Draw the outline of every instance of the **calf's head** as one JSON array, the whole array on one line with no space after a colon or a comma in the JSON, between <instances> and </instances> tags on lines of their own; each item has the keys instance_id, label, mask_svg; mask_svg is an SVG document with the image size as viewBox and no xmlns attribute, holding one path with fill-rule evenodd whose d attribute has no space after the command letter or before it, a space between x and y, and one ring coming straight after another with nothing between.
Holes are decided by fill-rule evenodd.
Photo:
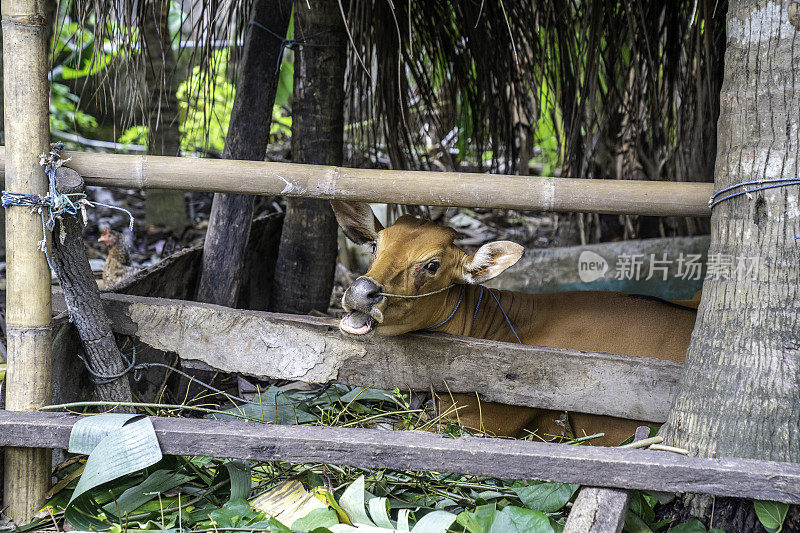
<instances>
[{"instance_id":1,"label":"calf's head","mask_svg":"<svg viewBox=\"0 0 800 533\"><path fill-rule=\"evenodd\" d=\"M471 255L454 246L455 230L408 215L402 216L391 226L384 229L367 204L331 201L338 221L348 238L356 243L372 245L372 260L368 272L354 281L343 296L343 307L348 312L339 323L342 333L360 337L396 335L433 326L443 311L447 291L436 292L455 284L479 284L495 277L512 265L522 256L523 247L513 242L499 241L488 243ZM420 298L405 298L401 296L427 295Z\"/></svg>"}]
</instances>

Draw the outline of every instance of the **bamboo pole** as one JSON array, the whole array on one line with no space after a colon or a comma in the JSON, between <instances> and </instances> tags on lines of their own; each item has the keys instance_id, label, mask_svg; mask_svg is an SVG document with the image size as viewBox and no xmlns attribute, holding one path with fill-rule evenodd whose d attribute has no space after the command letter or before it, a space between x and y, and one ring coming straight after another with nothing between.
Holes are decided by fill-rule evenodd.
<instances>
[{"instance_id":1,"label":"bamboo pole","mask_svg":"<svg viewBox=\"0 0 800 533\"><path fill-rule=\"evenodd\" d=\"M434 205L548 211L589 212L662 216L710 216L708 201L713 185L708 183L532 177L481 174L345 168L329 166L283 163L72 152L64 155L74 159L66 165L80 172L88 185L131 188L164 188L221 192L421 205ZM5 159L4 152L0 149L0 167Z\"/></svg>"},{"instance_id":2,"label":"bamboo pole","mask_svg":"<svg viewBox=\"0 0 800 533\"><path fill-rule=\"evenodd\" d=\"M24 207L11 207L6 210L7 273L7 297L8 371L6 377L6 409L14 411L34 410L52 402L51 330L50 272L44 255L36 247L42 236L41 218ZM45 194L47 190L47 180L38 156L49 149L47 62L47 33L44 3L38 0L2 0L2 15L4 63L4 90L6 153L6 189L17 192ZM47 449L7 448L4 487L6 513L17 522L27 521L43 506L51 478L51 451Z\"/></svg>"}]
</instances>

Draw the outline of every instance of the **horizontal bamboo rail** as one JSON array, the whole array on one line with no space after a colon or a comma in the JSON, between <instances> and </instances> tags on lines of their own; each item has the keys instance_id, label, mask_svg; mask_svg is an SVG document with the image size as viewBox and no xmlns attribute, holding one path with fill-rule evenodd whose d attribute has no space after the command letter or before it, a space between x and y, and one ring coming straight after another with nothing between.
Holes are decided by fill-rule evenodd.
<instances>
[{"instance_id":1,"label":"horizontal bamboo rail","mask_svg":"<svg viewBox=\"0 0 800 533\"><path fill-rule=\"evenodd\" d=\"M68 152L64 155L73 159L66 165L80 172L88 185L130 188L176 189L391 203L414 205L434 205L543 211L586 212L664 216L710 216L708 202L714 184L704 183L535 177L484 174L365 169L284 163L74 152ZM5 167L5 149L0 146L0 173Z\"/></svg>"},{"instance_id":2,"label":"horizontal bamboo rail","mask_svg":"<svg viewBox=\"0 0 800 533\"><path fill-rule=\"evenodd\" d=\"M192 455L301 463L318 462L362 467L449 472L507 478L578 483L590 486L710 494L800 503L800 464L733 458L707 459L657 451L555 444L529 441L464 437L453 439L426 432L344 428L320 426L280 426L247 422L151 417L163 454ZM67 448L72 426L80 417L61 413L12 412L0 411L0 446Z\"/></svg>"}]
</instances>

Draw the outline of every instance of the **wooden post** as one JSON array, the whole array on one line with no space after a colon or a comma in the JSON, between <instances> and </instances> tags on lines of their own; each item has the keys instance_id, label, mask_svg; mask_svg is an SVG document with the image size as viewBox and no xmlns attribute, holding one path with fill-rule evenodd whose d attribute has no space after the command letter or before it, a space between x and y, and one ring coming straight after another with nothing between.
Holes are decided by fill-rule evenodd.
<instances>
[{"instance_id":1,"label":"wooden post","mask_svg":"<svg viewBox=\"0 0 800 533\"><path fill-rule=\"evenodd\" d=\"M42 224L39 216L26 207L9 207L6 211L7 273L7 307L8 361L6 409L18 411L33 410L51 402L51 329L50 272L44 255L36 246L42 235ZM47 178L39 162L40 154L49 151L47 31L44 3L37 0L2 0L2 24L3 28L6 155L6 189L16 192L46 194ZM6 513L17 522L26 521L45 503L45 494L50 485L51 451L46 449L7 448L6 453L5 497Z\"/></svg>"},{"instance_id":2,"label":"wooden post","mask_svg":"<svg viewBox=\"0 0 800 533\"><path fill-rule=\"evenodd\" d=\"M56 222L51 250L51 263L58 276L70 316L83 342L88 367L103 376L121 376L116 379L95 379L95 388L98 399L108 401L129 402L133 401L130 384L122 354L118 348L101 301L99 290L91 272L82 235L84 224L79 212L76 216L66 214ZM64 194L84 193L84 183L82 177L74 170L63 167L56 169L54 180L57 192ZM134 410L122 408L122 412L134 412Z\"/></svg>"},{"instance_id":3,"label":"wooden post","mask_svg":"<svg viewBox=\"0 0 800 533\"><path fill-rule=\"evenodd\" d=\"M250 18L254 23L247 28L240 74L223 155L223 159L263 161L269 141L269 130L279 77L276 70L283 51L283 42L274 35L285 36L291 17L291 0L256 0L252 5ZM244 260L251 227L254 205L254 198L246 194L215 194L203 251L203 266L196 296L199 301L235 307L242 281ZM232 178L235 182L246 178L246 172Z\"/></svg>"},{"instance_id":4,"label":"wooden post","mask_svg":"<svg viewBox=\"0 0 800 533\"><path fill-rule=\"evenodd\" d=\"M293 116L291 148L293 161L330 165L341 165L343 160L344 116L344 83L347 58L346 32L338 4L325 0L295 0L294 28L303 43L295 55L292 112ZM284 313L306 314L314 310L326 313L330 302L337 252L337 222L329 202L304 198L288 198L273 283L271 310Z\"/></svg>"}]
</instances>

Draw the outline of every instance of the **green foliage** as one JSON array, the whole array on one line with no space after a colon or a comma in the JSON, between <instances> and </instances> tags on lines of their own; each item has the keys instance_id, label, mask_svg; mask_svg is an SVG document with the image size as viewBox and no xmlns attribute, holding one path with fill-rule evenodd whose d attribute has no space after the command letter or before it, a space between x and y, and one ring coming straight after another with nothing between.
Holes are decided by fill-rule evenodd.
<instances>
[{"instance_id":1,"label":"green foliage","mask_svg":"<svg viewBox=\"0 0 800 533\"><path fill-rule=\"evenodd\" d=\"M73 80L97 74L107 67L117 52L105 52L95 53L95 35L85 27L81 27L77 22L63 22L58 24L51 40L51 48L55 64L59 66L53 70L53 77L57 80Z\"/></svg>"},{"instance_id":2,"label":"green foliage","mask_svg":"<svg viewBox=\"0 0 800 533\"><path fill-rule=\"evenodd\" d=\"M291 531L350 531L348 522L420 533L454 531L560 532L566 516L566 504L574 495L576 486L529 481L505 480L429 472L365 471L356 468L278 463L247 464L241 461L223 462L206 457L177 458L167 457L148 468L125 475L91 491L97 507L84 509L85 515L76 522L111 531L161 530L182 527L187 531L238 528L277 531L290 531L286 525L250 505L252 496L275 490L276 495L286 497L286 492L278 492L287 480L298 480L307 489L297 492L298 497L316 497L328 508L304 511L291 525ZM309 391L269 388L261 393L262 404L256 407L265 409L263 417L283 417L286 423L329 421L339 425L368 425L369 421L392 415L391 409L407 410L406 398L400 392L334 385L322 390ZM66 482L49 503L54 515L59 519L77 482L70 477L79 465L72 464L57 472ZM97 439L88 430L76 443L86 441L89 448ZM92 424L101 420L93 417Z\"/></svg>"},{"instance_id":3,"label":"green foliage","mask_svg":"<svg viewBox=\"0 0 800 533\"><path fill-rule=\"evenodd\" d=\"M782 529L784 521L788 512L788 504L771 501L755 500L754 505L757 516L768 533L779 533Z\"/></svg>"},{"instance_id":4,"label":"green foliage","mask_svg":"<svg viewBox=\"0 0 800 533\"><path fill-rule=\"evenodd\" d=\"M148 134L148 127L139 125L140 126L134 126L127 129L119 136L118 142L122 144L135 144L147 146Z\"/></svg>"},{"instance_id":5,"label":"green foliage","mask_svg":"<svg viewBox=\"0 0 800 533\"><path fill-rule=\"evenodd\" d=\"M293 61L288 61L285 57L281 65L275 99L274 106L281 107L290 104L293 91L294 66Z\"/></svg>"},{"instance_id":6,"label":"green foliage","mask_svg":"<svg viewBox=\"0 0 800 533\"><path fill-rule=\"evenodd\" d=\"M271 521L265 515L265 513L253 509L247 501L243 499L234 499L225 503L219 508L212 510L208 513L208 520L199 521L197 525L200 529L241 528L269 530ZM277 522L274 522L279 532L282 528L288 531L288 528Z\"/></svg>"},{"instance_id":7,"label":"green foliage","mask_svg":"<svg viewBox=\"0 0 800 533\"><path fill-rule=\"evenodd\" d=\"M115 53L94 54L94 35L87 29L73 22L63 22L58 24L51 40L51 48L54 64L58 65L51 73L51 90L49 108L51 130L72 133L92 133L98 126L97 119L79 108L80 98L72 93L68 85L60 82L74 80L95 74L107 67Z\"/></svg>"},{"instance_id":8,"label":"green foliage","mask_svg":"<svg viewBox=\"0 0 800 533\"><path fill-rule=\"evenodd\" d=\"M90 132L98 127L97 120L92 116L78 108L79 99L75 94L71 93L69 89L66 85L55 82L51 84L51 93L49 105L49 111L50 129L55 131L70 132Z\"/></svg>"},{"instance_id":9,"label":"green foliage","mask_svg":"<svg viewBox=\"0 0 800 533\"><path fill-rule=\"evenodd\" d=\"M539 117L532 129L534 137L534 146L540 148L540 153L532 158L531 162L543 165L541 174L545 176L552 176L555 170L562 166L563 160L559 140L559 131L564 129L555 123L561 120L561 115L549 91L547 83L542 83L537 98L539 105Z\"/></svg>"},{"instance_id":10,"label":"green foliage","mask_svg":"<svg viewBox=\"0 0 800 533\"><path fill-rule=\"evenodd\" d=\"M383 403L394 404L395 399L391 394L384 391L359 387L347 387L339 385L334 385L321 392L315 391L284 389L272 386L254 397L253 403L245 404L227 410L225 414L210 414L207 418L226 419L250 418L283 425L290 424L307 424L334 419L338 422L345 423L353 417L378 415L382 412L380 408Z\"/></svg>"},{"instance_id":11,"label":"green foliage","mask_svg":"<svg viewBox=\"0 0 800 533\"><path fill-rule=\"evenodd\" d=\"M291 529L295 531L306 532L314 531L320 528L326 528L340 523L336 513L333 509L315 509L304 517L297 520L291 525Z\"/></svg>"},{"instance_id":12,"label":"green foliage","mask_svg":"<svg viewBox=\"0 0 800 533\"><path fill-rule=\"evenodd\" d=\"M562 508L572 497L578 489L580 485L557 483L549 483L534 481L530 481L527 486L516 487L513 490L526 506L530 509L541 511L547 513L552 513Z\"/></svg>"},{"instance_id":13,"label":"green foliage","mask_svg":"<svg viewBox=\"0 0 800 533\"><path fill-rule=\"evenodd\" d=\"M95 497L98 487L125 477L134 472L140 471L157 463L162 459L161 451L150 419L128 414L107 413L99 416L82 418L74 426L70 435L69 451L75 453L90 454L65 511L65 516L74 527L85 530L92 529L101 530L109 528L108 517Z\"/></svg>"},{"instance_id":14,"label":"green foliage","mask_svg":"<svg viewBox=\"0 0 800 533\"><path fill-rule=\"evenodd\" d=\"M167 25L172 41L173 45L178 45L180 41L181 31L181 26L188 16L182 9L180 3L175 1L171 1L168 14L168 21Z\"/></svg>"},{"instance_id":15,"label":"green foliage","mask_svg":"<svg viewBox=\"0 0 800 533\"><path fill-rule=\"evenodd\" d=\"M499 511L494 503L476 507L474 512L464 511L458 515L457 523L470 533L557 533L563 529L560 525L554 522L545 514L541 512L514 506L507 506Z\"/></svg>"},{"instance_id":16,"label":"green foliage","mask_svg":"<svg viewBox=\"0 0 800 533\"><path fill-rule=\"evenodd\" d=\"M207 68L194 67L191 76L178 87L177 94L179 113L182 150L188 152L209 150L221 153L224 148L236 91L235 87L226 76L230 51L226 49L216 50ZM285 108L292 96L293 62L284 60L281 66L270 132L271 141L284 141L291 136L292 118Z\"/></svg>"},{"instance_id":17,"label":"green foliage","mask_svg":"<svg viewBox=\"0 0 800 533\"><path fill-rule=\"evenodd\" d=\"M668 533L725 533L723 530L716 528L707 529L699 520L691 520L691 521L672 527L668 530Z\"/></svg>"},{"instance_id":18,"label":"green foliage","mask_svg":"<svg viewBox=\"0 0 800 533\"><path fill-rule=\"evenodd\" d=\"M181 150L188 151L213 150L219 152L223 151L235 95L235 87L225 77L225 69L229 56L229 50L223 49L215 52L207 68L194 67L189 78L178 87L177 94L180 118Z\"/></svg>"},{"instance_id":19,"label":"green foliage","mask_svg":"<svg viewBox=\"0 0 800 533\"><path fill-rule=\"evenodd\" d=\"M273 109L272 121L270 125L270 142L286 142L291 137L292 125L292 116L282 107L275 106Z\"/></svg>"},{"instance_id":20,"label":"green foliage","mask_svg":"<svg viewBox=\"0 0 800 533\"><path fill-rule=\"evenodd\" d=\"M90 489L95 507L82 507L76 523L115 532L171 529L219 531L229 528L290 532L359 531L371 526L373 532L392 530L415 533L561 532L578 485L488 478L449 473L372 470L316 464L292 464L277 462L254 464L198 457L167 457L150 466ZM287 390L272 386L261 392L259 404L228 410L222 418L246 417L289 424L302 423L368 427L376 421L402 427L410 409L403 392L333 385L317 390ZM655 522L656 497L634 490L624 530L635 533L665 532L671 521ZM57 520L61 519L77 483L80 465L70 461L56 473L62 481L48 504ZM102 422L102 417L86 417L85 429L74 437L75 450L96 449L106 436L92 428ZM785 514L784 505L758 501L759 516L781 524ZM669 531L680 533L724 533L717 529L708 530L698 521L673 525ZM421 427L418 414L409 427Z\"/></svg>"},{"instance_id":21,"label":"green foliage","mask_svg":"<svg viewBox=\"0 0 800 533\"><path fill-rule=\"evenodd\" d=\"M62 6L58 23L51 42L54 68L51 72L52 83L51 114L51 130L88 134L98 127L97 119L78 109L79 99L63 82L95 77L108 71L112 64L124 57L126 61L141 60L141 53L138 47L125 47L121 42L137 42L137 28L128 28L106 19L100 27L95 16L91 14L84 25L69 21L68 6ZM186 80L177 89L181 149L185 152L209 151L222 152L224 146L235 95L235 86L228 78L229 49L223 48L213 52L209 60L194 68ZM270 133L272 142L285 142L291 135L292 118L287 109L291 101L293 78L293 54L287 53L281 65ZM177 2L171 2L168 17L168 28L174 44L180 38L181 26L186 16ZM147 125L134 125L123 132L119 139L119 143L147 145ZM119 41L112 41L108 36L115 36ZM96 41L103 35L102 44ZM290 25L290 36L294 28Z\"/></svg>"}]
</instances>

